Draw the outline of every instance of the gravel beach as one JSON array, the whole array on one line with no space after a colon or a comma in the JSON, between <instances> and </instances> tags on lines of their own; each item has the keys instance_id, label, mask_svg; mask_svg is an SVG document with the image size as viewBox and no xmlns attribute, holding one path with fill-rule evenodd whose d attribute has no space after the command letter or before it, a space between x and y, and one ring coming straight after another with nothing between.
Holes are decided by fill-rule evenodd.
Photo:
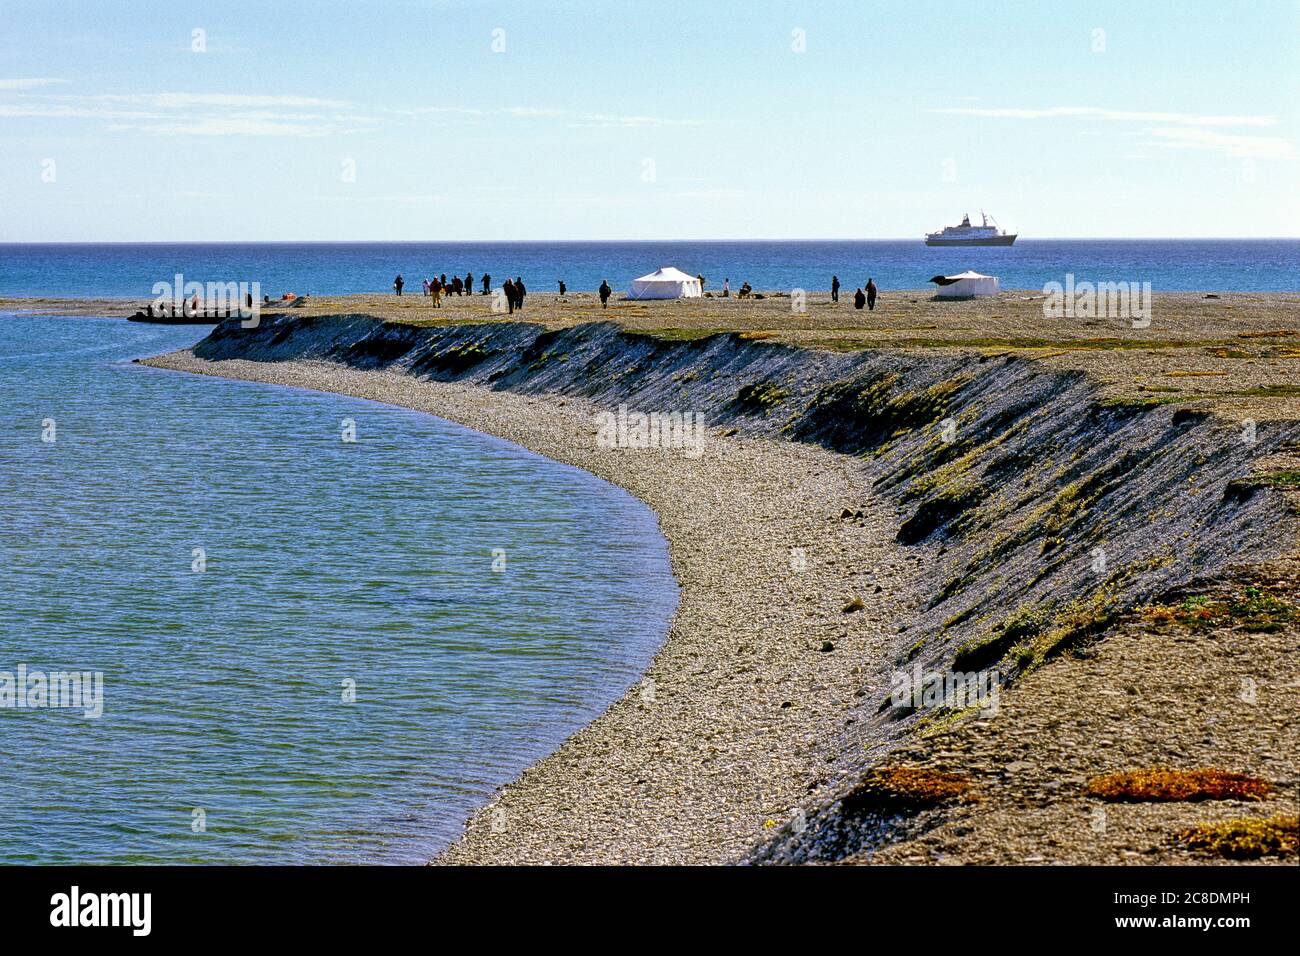
<instances>
[{"instance_id":1,"label":"gravel beach","mask_svg":"<svg viewBox=\"0 0 1300 956\"><path fill-rule=\"evenodd\" d=\"M1295 572L1299 394L1288 380L1289 351L1271 345L1252 351L1187 345L1089 350L1097 362L1051 370L1036 349L789 349L752 334L648 336L604 323L556 330L513 323L458 323L422 328L354 315L272 316L253 334L227 324L190 350L144 360L154 367L335 392L430 412L591 472L635 494L659 515L682 599L666 641L640 684L478 811L437 863L693 863L846 861L862 863L1192 863L1173 829L1293 808L1298 769L1284 738L1297 713L1289 683L1300 625L1300 581ZM1260 776L1273 788L1268 800L1100 807L1084 788L1096 776L1163 766L1183 772L1206 766ZM889 705L891 679L908 667L971 672L992 665L1013 683L1001 714L976 720L958 704L930 713ZM708 409L703 450L609 448L597 420L625 400L650 408ZM877 818L857 802L872 773L891 766L906 773L957 774L972 788L972 800ZM1176 364L1218 362L1232 388L1124 396L1173 356ZM1244 342L1288 338L1272 314ZM1150 604L1168 600L1162 626L1152 629ZM961 440L944 441L943 422L961 430Z\"/></svg>"},{"instance_id":2,"label":"gravel beach","mask_svg":"<svg viewBox=\"0 0 1300 956\"><path fill-rule=\"evenodd\" d=\"M896 603L907 591L910 571L894 543L892 518L873 496L857 460L796 443L708 435L698 459L672 449L599 448L594 406L574 400L553 400L318 363L210 362L179 352L146 360L149 366L342 393L428 412L513 441L552 459L580 467L630 491L657 512L681 589L681 603L667 639L640 685L502 792L470 820L464 838L440 857L443 863L713 863L737 859L826 780L838 752L838 738L864 684L884 688ZM859 613L843 613L854 596L866 605ZM863 517L843 521L844 508Z\"/></svg>"}]
</instances>

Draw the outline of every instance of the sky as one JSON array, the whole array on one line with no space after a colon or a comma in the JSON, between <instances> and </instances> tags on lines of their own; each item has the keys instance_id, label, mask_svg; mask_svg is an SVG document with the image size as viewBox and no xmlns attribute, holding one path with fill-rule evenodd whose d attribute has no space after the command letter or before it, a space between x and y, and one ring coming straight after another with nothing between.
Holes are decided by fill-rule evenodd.
<instances>
[{"instance_id":1,"label":"sky","mask_svg":"<svg viewBox=\"0 0 1300 956\"><path fill-rule=\"evenodd\" d=\"M1066 2L705 2L594 0L455 2L172 0L4 0L0 5L0 241L140 241L915 238L982 208L1024 237L1297 237L1300 227L1300 2L1192 3L1170 0Z\"/></svg>"}]
</instances>

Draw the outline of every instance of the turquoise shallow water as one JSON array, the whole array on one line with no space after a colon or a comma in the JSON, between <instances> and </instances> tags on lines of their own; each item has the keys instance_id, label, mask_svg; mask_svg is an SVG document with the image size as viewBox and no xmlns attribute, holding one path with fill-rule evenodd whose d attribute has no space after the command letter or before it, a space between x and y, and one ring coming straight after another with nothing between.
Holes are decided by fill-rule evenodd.
<instances>
[{"instance_id":1,"label":"turquoise shallow water","mask_svg":"<svg viewBox=\"0 0 1300 956\"><path fill-rule=\"evenodd\" d=\"M678 599L664 543L647 507L591 476L427 415L344 397L171 373L132 365L129 359L189 345L204 333L102 320L0 317L0 669L103 671L104 714L88 720L79 709L0 709L0 863L422 862L455 837L466 815L493 791L595 716L634 683L661 641ZM340 440L344 418L355 420L357 442ZM55 442L40 440L45 418L55 421ZM492 571L495 548L505 549L505 572ZM356 703L341 700L348 680L356 682ZM196 547L206 554L206 570L193 571Z\"/></svg>"}]
</instances>

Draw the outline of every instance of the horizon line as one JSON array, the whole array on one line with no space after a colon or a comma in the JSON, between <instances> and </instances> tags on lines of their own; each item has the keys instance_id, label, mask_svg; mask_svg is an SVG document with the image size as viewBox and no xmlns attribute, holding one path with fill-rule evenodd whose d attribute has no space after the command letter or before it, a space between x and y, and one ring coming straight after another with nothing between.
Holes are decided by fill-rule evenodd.
<instances>
[{"instance_id":1,"label":"horizon line","mask_svg":"<svg viewBox=\"0 0 1300 956\"><path fill-rule=\"evenodd\" d=\"M777 238L696 238L678 239L668 238L622 239L593 238L569 239L530 238L520 239L203 239L169 240L96 239L82 240L16 240L0 239L0 246L80 245L381 245L492 244L575 244L586 243L619 244L671 243L690 244L725 243L784 243L925 242L923 236L833 238L829 237ZM1300 235L1208 236L1043 236L1027 238L1017 237L1017 242L1066 241L1300 241Z\"/></svg>"}]
</instances>

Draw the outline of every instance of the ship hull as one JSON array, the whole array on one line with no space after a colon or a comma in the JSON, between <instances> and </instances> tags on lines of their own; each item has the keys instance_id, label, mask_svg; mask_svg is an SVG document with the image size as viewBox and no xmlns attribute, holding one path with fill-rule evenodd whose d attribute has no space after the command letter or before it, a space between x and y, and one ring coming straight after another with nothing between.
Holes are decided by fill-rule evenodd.
<instances>
[{"instance_id":1,"label":"ship hull","mask_svg":"<svg viewBox=\"0 0 1300 956\"><path fill-rule=\"evenodd\" d=\"M954 238L926 237L925 244L929 246L1011 246L1017 238L1017 234L989 237L967 238Z\"/></svg>"}]
</instances>

